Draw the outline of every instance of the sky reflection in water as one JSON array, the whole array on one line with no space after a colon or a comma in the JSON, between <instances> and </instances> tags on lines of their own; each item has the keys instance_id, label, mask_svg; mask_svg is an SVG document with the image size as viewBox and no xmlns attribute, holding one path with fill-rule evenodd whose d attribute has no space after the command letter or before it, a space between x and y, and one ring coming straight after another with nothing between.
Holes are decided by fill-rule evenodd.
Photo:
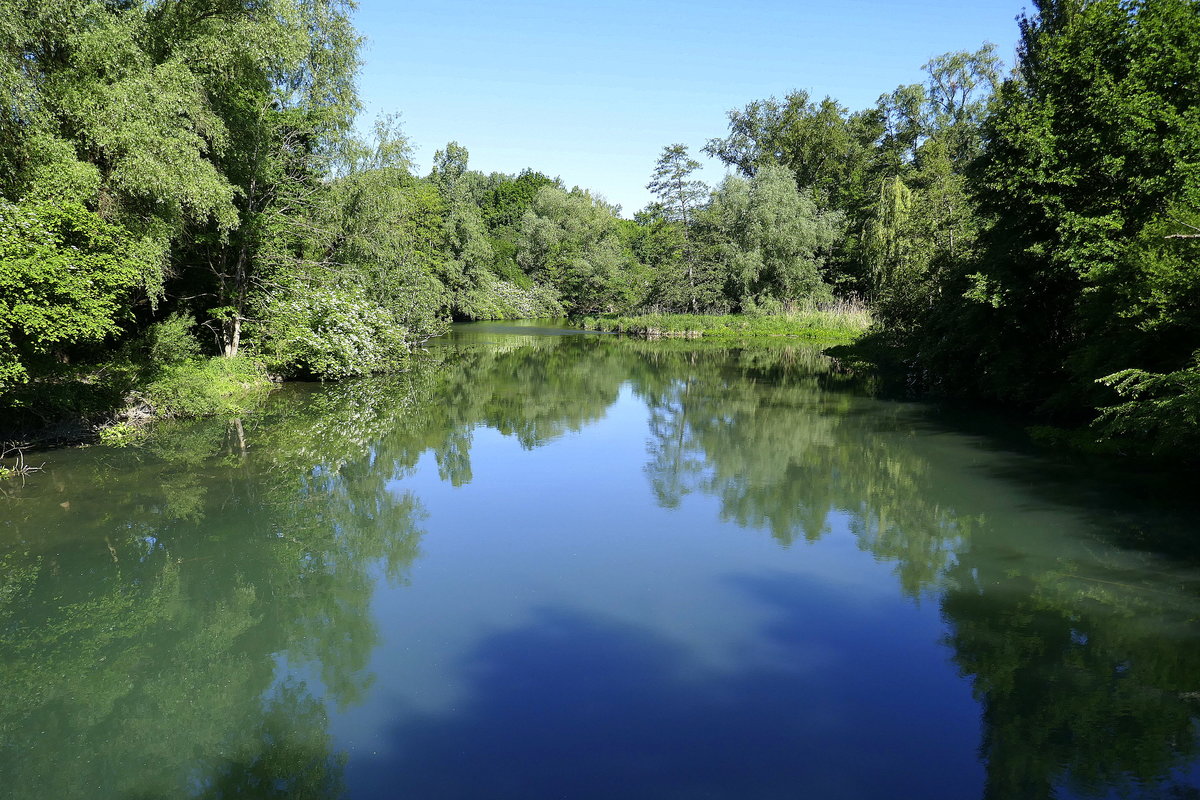
<instances>
[{"instance_id":1,"label":"sky reflection in water","mask_svg":"<svg viewBox=\"0 0 1200 800\"><path fill-rule=\"evenodd\" d=\"M10 489L0 527L0 735L0 779L20 796L311 796L458 798L1107 797L1124 788L1136 797L1195 797L1195 716L1200 687L1193 515L1166 495L1153 505L983 434L965 434L924 407L873 399L811 349L784 345L734 350L695 342L631 342L614 337L536 336L534 326L473 326L431 349L429 365L403 376L329 387L287 387L239 428L223 421L163 428L151 452L92 450L56 454L45 479Z\"/></svg>"}]
</instances>

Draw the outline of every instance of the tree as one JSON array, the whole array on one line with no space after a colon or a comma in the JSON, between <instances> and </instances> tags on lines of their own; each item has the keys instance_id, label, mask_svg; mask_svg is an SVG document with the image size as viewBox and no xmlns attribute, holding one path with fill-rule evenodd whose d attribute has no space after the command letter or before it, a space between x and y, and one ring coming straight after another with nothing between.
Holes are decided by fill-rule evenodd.
<instances>
[{"instance_id":1,"label":"tree","mask_svg":"<svg viewBox=\"0 0 1200 800\"><path fill-rule=\"evenodd\" d=\"M436 151L433 162L430 178L448 198L454 193L459 182L468 169L469 155L468 149L451 140L447 145L445 149Z\"/></svg>"},{"instance_id":2,"label":"tree","mask_svg":"<svg viewBox=\"0 0 1200 800\"><path fill-rule=\"evenodd\" d=\"M632 259L619 234L618 222L612 208L583 190L575 189L568 193L556 187L543 187L523 217L518 240L517 261L524 270L536 280L557 290L575 313L606 311L629 308L638 302L644 289L634 275Z\"/></svg>"},{"instance_id":3,"label":"tree","mask_svg":"<svg viewBox=\"0 0 1200 800\"><path fill-rule=\"evenodd\" d=\"M679 143L664 147L647 188L659 198L658 208L664 221L678 225L682 242L678 260L665 261L661 266L674 267L665 277L667 284L682 283L682 299L693 313L699 310L702 299L697 283L698 255L692 244L692 230L696 210L709 198L709 188L705 182L690 177L702 165L689 156L687 146ZM660 298L665 299L660 291Z\"/></svg>"},{"instance_id":4,"label":"tree","mask_svg":"<svg viewBox=\"0 0 1200 800\"><path fill-rule=\"evenodd\" d=\"M736 168L746 177L752 177L762 165L772 163L782 165L791 171L798 186L810 187L821 205L841 208L856 192L854 177L872 148L877 132L860 115L853 115L830 96L815 104L806 91L793 91L782 102L774 97L749 103L744 109L729 111L729 135L723 139L711 139L704 148L705 152Z\"/></svg>"},{"instance_id":5,"label":"tree","mask_svg":"<svg viewBox=\"0 0 1200 800\"><path fill-rule=\"evenodd\" d=\"M1186 0L1143 0L1135 3L1046 0L1033 18L1024 18L1017 73L1001 85L982 130L983 150L972 171L972 189L986 223L979 261L963 261L941 281L941 296L922 341L922 365L951 390L1024 405L1072 422L1088 418L1089 409L1116 399L1095 381L1128 368L1165 376L1187 367L1200 343L1200 309L1193 240L1170 238L1198 222L1200 179L1190 165L1200 159L1200 125L1193 110L1200 104L1200 9Z\"/></svg>"},{"instance_id":6,"label":"tree","mask_svg":"<svg viewBox=\"0 0 1200 800\"><path fill-rule=\"evenodd\" d=\"M963 166L977 155L981 143L979 132L991 98L1000 82L1000 61L995 52L995 45L987 42L975 52L961 51L946 53L931 60L923 66L929 76L927 97L928 115L926 127L930 135L936 135L946 141L952 161Z\"/></svg>"},{"instance_id":7,"label":"tree","mask_svg":"<svg viewBox=\"0 0 1200 800\"><path fill-rule=\"evenodd\" d=\"M441 332L450 302L448 284L458 289L462 271L448 240L446 203L432 183L411 176L408 143L394 115L377 120L373 141L349 138L339 143L339 154L333 165L336 177L312 196L301 224L281 226L282 241L270 243L279 260L257 308L258 323L252 328L256 344L278 374L299 373L328 379L388 370L403 362L410 344Z\"/></svg>"},{"instance_id":8,"label":"tree","mask_svg":"<svg viewBox=\"0 0 1200 800\"><path fill-rule=\"evenodd\" d=\"M727 271L730 289L737 302L745 305L767 300L788 305L822 298L829 291L821 276L824 259L840 232L843 216L838 212L821 212L809 192L799 192L789 170L776 164L764 164L749 181L735 176L728 177L715 194L707 213L711 232L719 236L718 251Z\"/></svg>"},{"instance_id":9,"label":"tree","mask_svg":"<svg viewBox=\"0 0 1200 800\"><path fill-rule=\"evenodd\" d=\"M143 284L142 263L129 256L130 238L124 228L107 222L75 202L60 199L16 204L0 198L0 391L30 378L31 359L64 353L70 345L97 344L119 333L130 317L133 297Z\"/></svg>"},{"instance_id":10,"label":"tree","mask_svg":"<svg viewBox=\"0 0 1200 800\"><path fill-rule=\"evenodd\" d=\"M651 180L646 188L658 197L668 219L682 224L685 229L690 225L694 210L707 200L709 192L707 184L691 177L701 166L699 162L689 156L687 145L677 143L665 147L657 163Z\"/></svg>"}]
</instances>

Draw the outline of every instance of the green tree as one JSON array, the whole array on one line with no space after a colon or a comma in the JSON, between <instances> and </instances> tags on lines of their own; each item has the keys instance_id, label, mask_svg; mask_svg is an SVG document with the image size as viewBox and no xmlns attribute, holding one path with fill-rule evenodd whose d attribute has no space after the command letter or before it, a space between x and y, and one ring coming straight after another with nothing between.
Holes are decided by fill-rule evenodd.
<instances>
[{"instance_id":1,"label":"green tree","mask_svg":"<svg viewBox=\"0 0 1200 800\"><path fill-rule=\"evenodd\" d=\"M453 196L458 186L459 182L467 171L469 162L469 150L456 142L452 141L447 144L446 149L436 151L433 162L430 178L448 198Z\"/></svg>"},{"instance_id":2,"label":"green tree","mask_svg":"<svg viewBox=\"0 0 1200 800\"><path fill-rule=\"evenodd\" d=\"M654 298L659 304L676 305L695 313L700 309L704 294L698 285L699 255L692 242L695 212L707 201L710 191L706 183L691 177L702 165L689 155L686 145L676 143L664 148L646 188L658 197L657 209L664 222L678 226L682 243L678 259L663 260L658 264L659 288Z\"/></svg>"},{"instance_id":3,"label":"green tree","mask_svg":"<svg viewBox=\"0 0 1200 800\"><path fill-rule=\"evenodd\" d=\"M986 43L975 52L957 51L944 54L926 63L923 68L928 73L927 98L928 115L925 125L928 135L937 136L946 142L951 158L956 164L964 166L977 155L981 143L980 129L991 99L1000 82L1001 64L994 44Z\"/></svg>"},{"instance_id":4,"label":"green tree","mask_svg":"<svg viewBox=\"0 0 1200 800\"><path fill-rule=\"evenodd\" d=\"M983 128L983 150L973 173L973 189L986 223L979 261L964 260L940 282L941 293L921 343L922 365L948 389L1035 408L1068 420L1086 419L1089 408L1114 401L1095 381L1129 368L1163 376L1187 367L1200 342L1194 240L1174 237L1196 225L1200 183L1189 165L1200 158L1200 126L1193 111L1200 102L1200 15L1194 3L1171 0L1081 2L1039 2L1036 16L1023 19L1018 73L1001 85Z\"/></svg>"},{"instance_id":5,"label":"green tree","mask_svg":"<svg viewBox=\"0 0 1200 800\"><path fill-rule=\"evenodd\" d=\"M705 147L705 152L736 168L746 177L752 177L763 164L778 164L790 170L797 185L811 188L819 204L839 208L846 206L859 190L858 184L864 162L870 157L878 131L861 115L854 115L829 96L816 104L806 91L793 91L783 101L773 98L751 102L744 109L729 111L729 135L723 139L711 139Z\"/></svg>"},{"instance_id":6,"label":"green tree","mask_svg":"<svg viewBox=\"0 0 1200 800\"><path fill-rule=\"evenodd\" d=\"M522 220L518 245L517 260L521 267L536 280L557 290L573 312L612 311L631 307L640 300L645 288L633 272L633 260L620 235L618 221L611 207L579 189L565 192L555 187L542 187Z\"/></svg>"},{"instance_id":7,"label":"green tree","mask_svg":"<svg viewBox=\"0 0 1200 800\"><path fill-rule=\"evenodd\" d=\"M792 304L818 300L828 295L828 288L821 276L824 259L837 238L842 224L842 215L836 212L821 212L809 192L798 191L790 171L776 164L764 164L749 181L732 175L719 187L707 212L712 230L719 238L717 251L726 269L733 298L743 305L769 301Z\"/></svg>"},{"instance_id":8,"label":"green tree","mask_svg":"<svg viewBox=\"0 0 1200 800\"><path fill-rule=\"evenodd\" d=\"M97 344L117 335L130 317L132 301L143 282L143 264L128 254L130 238L125 228L107 222L74 201L59 199L15 204L0 198L0 391L29 379L34 359L66 355L73 345Z\"/></svg>"},{"instance_id":9,"label":"green tree","mask_svg":"<svg viewBox=\"0 0 1200 800\"><path fill-rule=\"evenodd\" d=\"M665 147L657 163L651 179L646 188L657 197L669 220L683 224L685 231L691 223L695 210L708 199L709 191L707 184L691 177L702 165L689 155L687 145L677 143Z\"/></svg>"}]
</instances>

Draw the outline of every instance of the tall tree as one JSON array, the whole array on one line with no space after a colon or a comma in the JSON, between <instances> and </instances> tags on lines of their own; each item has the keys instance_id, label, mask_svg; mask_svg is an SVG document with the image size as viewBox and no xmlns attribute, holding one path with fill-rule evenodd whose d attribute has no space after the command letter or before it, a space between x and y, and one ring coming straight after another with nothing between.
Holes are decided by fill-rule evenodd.
<instances>
[{"instance_id":1,"label":"tall tree","mask_svg":"<svg viewBox=\"0 0 1200 800\"><path fill-rule=\"evenodd\" d=\"M820 211L809 191L798 191L790 171L780 165L764 164L750 180L730 175L716 193L708 211L713 226L721 241L718 250L728 272L729 285L735 299L743 305L768 301L789 305L821 298L830 291L821 276L825 258L840 233L843 217L839 212Z\"/></svg>"},{"instance_id":2,"label":"tall tree","mask_svg":"<svg viewBox=\"0 0 1200 800\"><path fill-rule=\"evenodd\" d=\"M944 283L941 304L931 318L922 363L949 388L1036 407L1074 420L1112 397L1094 382L1123 368L1168 374L1187 366L1200 343L1200 310L1196 239L1174 238L1200 223L1200 179L1192 166L1200 158L1200 6L1186 0L1096 1L1046 0L1037 4L1038 15L1023 19L1017 74L1002 85L983 128L983 151L974 172L974 190L987 223L981 260L963 263ZM1173 383L1167 380L1154 391L1170 392Z\"/></svg>"},{"instance_id":3,"label":"tall tree","mask_svg":"<svg viewBox=\"0 0 1200 800\"><path fill-rule=\"evenodd\" d=\"M657 197L668 219L681 223L686 227L690 225L695 210L707 200L709 192L707 184L691 177L702 165L689 155L687 145L677 143L665 147L659 158L651 179L646 188Z\"/></svg>"},{"instance_id":4,"label":"tall tree","mask_svg":"<svg viewBox=\"0 0 1200 800\"><path fill-rule=\"evenodd\" d=\"M697 284L698 256L692 240L692 230L695 213L708 198L710 190L706 183L691 177L702 165L689 155L687 145L678 143L664 147L647 188L657 196L662 219L679 227L681 243L678 262L671 260L662 265L677 267L666 278L668 283L682 282L684 289L682 298L693 313L699 310L702 300Z\"/></svg>"},{"instance_id":5,"label":"tall tree","mask_svg":"<svg viewBox=\"0 0 1200 800\"><path fill-rule=\"evenodd\" d=\"M454 141L447 143L446 149L436 151L430 176L431 180L447 195L453 194L460 180L467 171L469 162L469 150Z\"/></svg>"}]
</instances>

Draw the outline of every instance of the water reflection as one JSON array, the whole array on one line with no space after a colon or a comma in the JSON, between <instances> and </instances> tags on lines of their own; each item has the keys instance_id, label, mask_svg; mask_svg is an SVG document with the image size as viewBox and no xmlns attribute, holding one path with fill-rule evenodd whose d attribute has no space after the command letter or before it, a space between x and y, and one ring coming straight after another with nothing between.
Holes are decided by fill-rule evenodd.
<instances>
[{"instance_id":1,"label":"water reflection","mask_svg":"<svg viewBox=\"0 0 1200 800\"><path fill-rule=\"evenodd\" d=\"M622 477L649 487L660 508L683 510L692 498L712 498L721 519L795 549L819 542L845 519L859 549L892 568L900 594L939 607L954 665L970 683L982 711L986 798L1193 796L1200 666L1198 579L1188 542L1196 527L1186 510L1150 515L1091 488L1102 484L1061 476L1033 457L970 447L914 405L876 401L813 349L785 344L734 349L692 341L637 342L611 337L526 336L482 328L434 348L406 375L329 387L288 387L248 419L163 427L147 450L79 452L0 503L0 777L15 796L337 797L345 789L345 759L331 743L327 713L368 700L381 623L370 607L380 577L402 584L419 553L423 507L403 485L430 456L440 479L456 487L473 483L472 450L483 427L539 451L605 419L623 392L633 392L648 416L643 472ZM775 667L746 669L683 691L676 677L684 657L673 644L609 619L547 607L535 619L474 643L474 683L456 714L407 717L393 727L398 759L365 770L354 783L369 795L389 796L401 775L417 797L467 797L484 780L496 796L659 796L770 797L800 783L827 796L906 796L904 776L937 768L889 761L886 742L904 736L939 742L937 709L921 708L921 668L890 655L891 681L870 657L826 675L800 674L799 642L886 637L878 621L856 618L850 631L799 627L795 610L837 601L810 597L797 584L746 576L741 590L780 612L762 637L794 655ZM854 742L863 766L847 776L848 755L829 752L818 709L821 697L856 692L859 704L896 707L895 729L870 728L827 741ZM469 774L456 768L464 742L487 741ZM962 796L970 776L946 776L947 797Z\"/></svg>"},{"instance_id":2,"label":"water reflection","mask_svg":"<svg viewBox=\"0 0 1200 800\"><path fill-rule=\"evenodd\" d=\"M897 692L903 686L928 684L928 659L887 643L893 618L876 617L869 606L834 619L794 614L797 607L838 601L793 576L737 578L732 588L769 612L767 625L755 633L777 653L777 659L696 676L687 649L640 626L575 611L540 609L528 623L482 638L466 656L470 685L450 713L408 715L386 732L394 759L369 765L356 776L355 787L365 796L383 797L400 784L414 797L437 799L485 796L497 800L562 797L590 800L663 798L898 797L957 800L976 777L962 759L946 759L935 772L907 761L904 741L917 737L938 753L969 749L940 718L922 713L919 699ZM869 639L889 660L825 661L850 637Z\"/></svg>"},{"instance_id":3,"label":"water reflection","mask_svg":"<svg viewBox=\"0 0 1200 800\"><path fill-rule=\"evenodd\" d=\"M387 490L387 480L409 462L405 447L383 434L403 428L406 408L354 385L281 404L253 420L180 426L164 431L146 452L91 449L6 499L0 530L0 774L9 797L337 796L342 760L330 752L323 699L342 704L360 703L372 679L365 668L378 636L369 607L377 568L390 580L400 580L418 551L420 508L414 496ZM280 659L311 681L279 680Z\"/></svg>"},{"instance_id":4,"label":"water reflection","mask_svg":"<svg viewBox=\"0 0 1200 800\"><path fill-rule=\"evenodd\" d=\"M693 491L719 498L722 518L745 527L768 530L784 547L828 533L830 513L846 513L861 548L894 565L900 590L914 599L931 592L940 603L958 666L972 681L986 724L980 752L988 767L986 797L1106 796L1112 792L1178 795L1195 776L1185 771L1196 759L1196 716L1200 706L1200 641L1193 626L1200 613L1197 571L1143 551L1130 551L1115 545L1134 523L1141 547L1178 550L1179 534L1196 532L1187 511L1148 518L1109 499L1100 508L1056 505L1044 495L1081 491L1033 459L999 452L983 467L938 451L939 440L910 405L881 403L846 389L856 383L811 349L783 345L730 350L693 343L583 339L542 343L543 365L564 365L518 387L508 381L524 369L506 367L501 356L485 382L494 391L579 399L571 422L594 418L625 381L650 409L647 478L661 506L674 509ZM981 472L1020 472L1031 490L1008 486L1002 496L990 496ZM477 362L467 357L463 382L476 380ZM483 419L504 432L515 427L501 416ZM518 360L539 349L528 341Z\"/></svg>"}]
</instances>

